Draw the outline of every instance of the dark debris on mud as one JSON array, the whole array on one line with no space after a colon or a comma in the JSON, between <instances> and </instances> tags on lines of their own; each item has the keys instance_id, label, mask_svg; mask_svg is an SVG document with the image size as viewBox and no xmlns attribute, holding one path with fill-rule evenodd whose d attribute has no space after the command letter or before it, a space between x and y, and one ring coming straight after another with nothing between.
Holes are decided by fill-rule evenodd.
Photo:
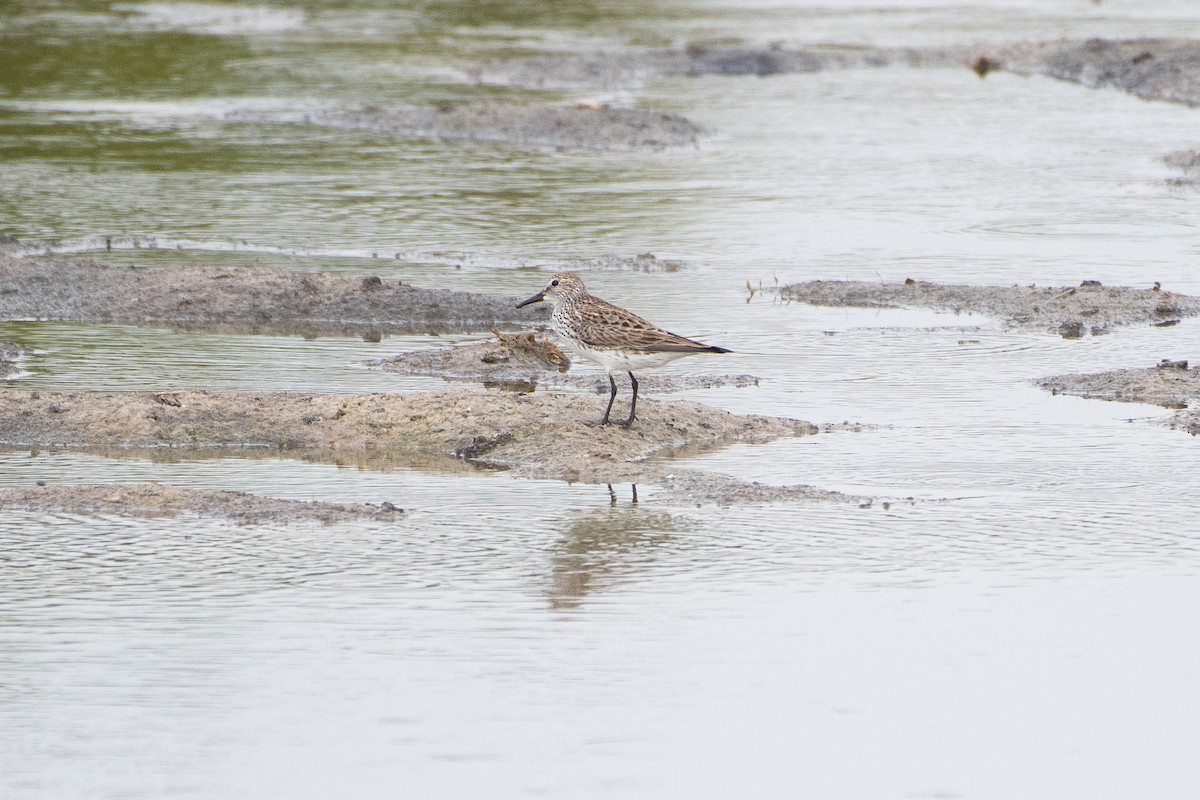
<instances>
[{"instance_id":1,"label":"dark debris on mud","mask_svg":"<svg viewBox=\"0 0 1200 800\"><path fill-rule=\"evenodd\" d=\"M846 281L814 281L785 286L778 289L780 297L819 306L878 307L919 307L963 313L981 314L1001 319L1009 326L1056 333L1066 338L1080 338L1088 333L1101 334L1114 327L1139 323L1170 327L1184 318L1200 314L1200 298L1167 291L1156 285L1151 288L1106 287L1093 280L1086 280L1076 287L992 286L945 285L909 279L901 283Z\"/></svg>"},{"instance_id":2,"label":"dark debris on mud","mask_svg":"<svg viewBox=\"0 0 1200 800\"><path fill-rule=\"evenodd\" d=\"M0 252L0 317L20 319L161 326L185 330L315 336L360 336L372 340L394 333L441 333L486 331L498 325L526 324L546 318L548 311L541 308L514 309L519 298L417 288L397 281L314 272L296 272L250 267L227 268L205 267L144 268L100 264L90 259L20 258Z\"/></svg>"}]
</instances>

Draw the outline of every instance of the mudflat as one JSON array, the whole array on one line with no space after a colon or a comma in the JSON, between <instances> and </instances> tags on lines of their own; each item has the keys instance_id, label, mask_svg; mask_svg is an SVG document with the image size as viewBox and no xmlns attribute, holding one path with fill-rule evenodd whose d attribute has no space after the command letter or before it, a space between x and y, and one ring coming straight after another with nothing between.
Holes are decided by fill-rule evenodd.
<instances>
[{"instance_id":1,"label":"mudflat","mask_svg":"<svg viewBox=\"0 0 1200 800\"><path fill-rule=\"evenodd\" d=\"M111 514L147 518L170 518L189 516L224 519L238 525L313 523L331 524L339 522L369 520L392 522L403 519L404 510L387 501L379 504L341 503L290 500L257 496L241 492L205 490L154 483L89 486L38 486L29 488L0 490L0 509L98 514Z\"/></svg>"},{"instance_id":2,"label":"mudflat","mask_svg":"<svg viewBox=\"0 0 1200 800\"><path fill-rule=\"evenodd\" d=\"M689 401L662 402L648 398L638 405L638 420L632 428L594 425L603 408L593 396L475 390L432 393L327 395L290 393L182 392L33 392L0 390L0 442L9 446L95 450L202 452L216 448L254 448L281 456L333 463L393 454L402 459L425 453L512 471L521 476L593 483L641 483L661 485L675 497L706 502L770 501L788 499L859 500L806 486L771 487L672 466L671 457L696 455L737 442L757 442L817 433L817 427L801 420L732 413Z\"/></svg>"},{"instance_id":3,"label":"mudflat","mask_svg":"<svg viewBox=\"0 0 1200 800\"><path fill-rule=\"evenodd\" d=\"M1156 367L1121 369L1092 373L1054 375L1037 380L1034 384L1053 393L1120 402L1153 404L1177 410L1177 413L1161 420L1166 427L1200 435L1200 367L1188 368L1188 361L1163 359Z\"/></svg>"},{"instance_id":4,"label":"mudflat","mask_svg":"<svg viewBox=\"0 0 1200 800\"><path fill-rule=\"evenodd\" d=\"M1079 285L1063 287L947 285L909 279L903 282L813 281L783 286L778 290L780 298L821 306L884 307L900 308L917 307L994 317L1010 327L1051 332L1070 338L1106 333L1112 328L1140 323L1166 327L1174 326L1182 319L1200 314L1200 298L1166 290L1157 285L1145 288L1107 287L1094 280L1084 280Z\"/></svg>"},{"instance_id":5,"label":"mudflat","mask_svg":"<svg viewBox=\"0 0 1200 800\"><path fill-rule=\"evenodd\" d=\"M374 338L393 333L439 333L485 331L499 324L526 324L547 317L544 309L515 309L518 298L415 287L395 280L250 267L140 267L107 265L85 258L19 257L0 251L0 317L11 319L151 325L206 332L359 336Z\"/></svg>"}]
</instances>

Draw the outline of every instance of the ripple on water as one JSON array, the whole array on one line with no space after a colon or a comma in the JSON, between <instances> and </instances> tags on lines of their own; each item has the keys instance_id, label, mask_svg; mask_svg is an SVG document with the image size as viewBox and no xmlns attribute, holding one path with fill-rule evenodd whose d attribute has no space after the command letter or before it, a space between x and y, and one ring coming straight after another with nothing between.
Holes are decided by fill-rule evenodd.
<instances>
[{"instance_id":1,"label":"ripple on water","mask_svg":"<svg viewBox=\"0 0 1200 800\"><path fill-rule=\"evenodd\" d=\"M383 337L379 342L337 337L316 338L190 333L159 328L79 324L2 323L0 334L31 347L35 352L24 361L25 372L7 385L28 390L67 391L160 391L201 387L209 390L355 392L446 389L447 384L440 379L397 375L366 366L366 362L397 353L482 339L491 335Z\"/></svg>"},{"instance_id":2,"label":"ripple on water","mask_svg":"<svg viewBox=\"0 0 1200 800\"><path fill-rule=\"evenodd\" d=\"M306 14L303 10L271 7L264 5L234 6L216 3L194 2L142 2L112 4L111 9L116 15L113 19L132 29L143 29L156 31L179 30L208 35L249 36L301 31L306 23Z\"/></svg>"},{"instance_id":3,"label":"ripple on water","mask_svg":"<svg viewBox=\"0 0 1200 800\"><path fill-rule=\"evenodd\" d=\"M1080 219L1034 219L998 221L966 228L964 232L979 232L1014 237L1050 237L1064 239L1074 239L1078 238L1121 241L1136 240L1156 240L1166 238L1193 237L1196 232L1196 224L1185 220L1173 220L1153 219L1130 220L1125 218L1095 217Z\"/></svg>"},{"instance_id":4,"label":"ripple on water","mask_svg":"<svg viewBox=\"0 0 1200 800\"><path fill-rule=\"evenodd\" d=\"M237 526L216 518L137 519L113 516L7 511L0 521L0 550L20 568L7 596L37 603L47 596L123 598L136 605L156 596L185 602L208 593L225 598L291 588L351 587L357 590L401 591L420 587L512 582L528 571L529 560L544 561L540 550L555 538L563 509L609 506L611 499L606 487L513 479L505 474L477 470L447 459L444 470L429 472L400 467L363 469L276 459L249 452L243 458L164 453L162 459L108 458L76 452L0 452L0 486L27 486L42 478L53 484L93 484L102 469L105 482L135 483L152 480L188 487L252 492L286 499L343 502L392 502L406 511L394 521L345 524L259 525Z\"/></svg>"}]
</instances>

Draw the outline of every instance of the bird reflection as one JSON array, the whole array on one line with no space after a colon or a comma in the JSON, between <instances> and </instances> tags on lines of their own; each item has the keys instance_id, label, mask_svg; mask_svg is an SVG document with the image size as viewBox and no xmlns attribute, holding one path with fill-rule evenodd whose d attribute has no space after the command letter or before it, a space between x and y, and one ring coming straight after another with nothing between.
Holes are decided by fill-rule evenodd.
<instances>
[{"instance_id":1,"label":"bird reflection","mask_svg":"<svg viewBox=\"0 0 1200 800\"><path fill-rule=\"evenodd\" d=\"M618 496L612 484L606 484L608 492L610 496L610 507L616 507L618 504ZM637 488L637 484L631 484L631 505L637 505L638 501Z\"/></svg>"},{"instance_id":2,"label":"bird reflection","mask_svg":"<svg viewBox=\"0 0 1200 800\"><path fill-rule=\"evenodd\" d=\"M632 488L632 498L627 505L621 505L616 490L609 485L610 508L577 512L551 554L552 583L549 591L551 607L556 610L570 610L580 607L586 596L633 576L638 568L648 565L671 540L670 534L682 526L681 520L665 512L644 510L637 506L636 486Z\"/></svg>"}]
</instances>

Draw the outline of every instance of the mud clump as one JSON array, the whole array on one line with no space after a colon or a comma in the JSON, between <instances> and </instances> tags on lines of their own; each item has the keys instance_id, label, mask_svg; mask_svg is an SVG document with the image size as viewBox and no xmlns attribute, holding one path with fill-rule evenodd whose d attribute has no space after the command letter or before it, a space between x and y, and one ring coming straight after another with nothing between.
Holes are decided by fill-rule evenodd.
<instances>
[{"instance_id":1,"label":"mud clump","mask_svg":"<svg viewBox=\"0 0 1200 800\"><path fill-rule=\"evenodd\" d=\"M1122 402L1154 404L1180 412L1164 420L1164 424L1173 429L1185 430L1195 435L1200 433L1200 367L1188 368L1188 361L1163 359L1156 367L1114 370L1096 373L1055 375L1039 379L1034 384L1055 394L1064 394L1086 398Z\"/></svg>"},{"instance_id":2,"label":"mud clump","mask_svg":"<svg viewBox=\"0 0 1200 800\"><path fill-rule=\"evenodd\" d=\"M671 472L666 459L684 448L692 455L736 442L758 442L818 432L812 424L792 419L734 414L688 401L665 403L647 399L638 404L638 421L630 430L615 426L595 427L603 406L592 397L475 391L401 395L387 394L329 395L186 392L86 393L0 391L0 443L19 446L83 449L165 449L200 451L211 448L251 447L306 460L340 463L349 455L376 452L444 454L490 466L507 468L522 476L594 483L657 483Z\"/></svg>"},{"instance_id":3,"label":"mud clump","mask_svg":"<svg viewBox=\"0 0 1200 800\"><path fill-rule=\"evenodd\" d=\"M440 377L449 381L476 382L490 388L530 392L538 386L561 388L566 387L607 394L611 386L604 374L567 375L571 362L549 335L541 333L508 334L493 329L494 340L443 348L419 350L368 362L384 371L402 374ZM643 391L653 394L726 386L744 387L758 385L759 379L749 375L672 375L648 374L638 379Z\"/></svg>"},{"instance_id":4,"label":"mud clump","mask_svg":"<svg viewBox=\"0 0 1200 800\"><path fill-rule=\"evenodd\" d=\"M5 379L21 372L21 367L19 362L30 355L32 351L27 347L16 343L0 341L0 380Z\"/></svg>"},{"instance_id":5,"label":"mud clump","mask_svg":"<svg viewBox=\"0 0 1200 800\"><path fill-rule=\"evenodd\" d=\"M332 111L299 114L256 111L232 112L225 117L230 121L295 124L370 130L409 137L499 144L521 148L551 147L596 150L656 150L695 144L705 132L703 128L680 116L639 108L620 108L582 103L574 106L528 105L486 103L480 104L400 107L386 110Z\"/></svg>"},{"instance_id":6,"label":"mud clump","mask_svg":"<svg viewBox=\"0 0 1200 800\"><path fill-rule=\"evenodd\" d=\"M770 503L804 501L843 502L869 505L869 499L851 496L836 492L803 485L776 485L738 480L724 475L693 470L669 472L660 481L664 491L660 495L666 499L688 501L700 497L719 505L730 505L746 503Z\"/></svg>"},{"instance_id":7,"label":"mud clump","mask_svg":"<svg viewBox=\"0 0 1200 800\"><path fill-rule=\"evenodd\" d=\"M499 324L524 324L547 317L546 309L515 310L516 298L417 288L395 281L320 273L291 272L260 268L222 268L206 267L142 268L103 265L89 259L19 258L0 252L0 314L3 318L162 326L181 330L309 336L361 336L374 340L393 333L467 332L490 329Z\"/></svg>"},{"instance_id":8,"label":"mud clump","mask_svg":"<svg viewBox=\"0 0 1200 800\"><path fill-rule=\"evenodd\" d=\"M404 518L404 510L388 502L377 504L343 504L312 501L298 501L263 497L240 492L204 490L151 483L130 485L39 487L0 490L0 509L12 509L79 514L111 514L147 518L174 518L187 515L209 518L222 518L239 525L311 523L333 524L340 522L369 520L392 521Z\"/></svg>"},{"instance_id":9,"label":"mud clump","mask_svg":"<svg viewBox=\"0 0 1200 800\"><path fill-rule=\"evenodd\" d=\"M1081 338L1085 333L1100 334L1113 327L1141 323L1165 326L1200 313L1200 298L1162 290L1157 284L1152 288L1104 287L1097 281L1083 281L1079 287L998 287L936 284L909 279L902 283L886 283L843 281L815 281L784 286L778 290L780 297L819 306L884 307L890 308L919 307L963 313L981 314L1002 319L1007 326L1056 333L1066 338Z\"/></svg>"},{"instance_id":10,"label":"mud clump","mask_svg":"<svg viewBox=\"0 0 1200 800\"><path fill-rule=\"evenodd\" d=\"M1175 186L1188 187L1194 187L1200 183L1200 149L1189 149L1170 153L1163 157L1163 161L1167 166L1179 170L1183 174L1179 177L1171 179L1167 182Z\"/></svg>"},{"instance_id":11,"label":"mud clump","mask_svg":"<svg viewBox=\"0 0 1200 800\"><path fill-rule=\"evenodd\" d=\"M389 372L411 375L437 376L448 380L475 381L486 385L530 391L538 384L540 378L547 372L566 372L572 363L551 338L543 334L527 333L506 334L493 329L495 339L484 342L447 348L427 349L401 354L367 363Z\"/></svg>"},{"instance_id":12,"label":"mud clump","mask_svg":"<svg viewBox=\"0 0 1200 800\"><path fill-rule=\"evenodd\" d=\"M649 251L632 257L618 256L604 256L575 260L574 265L566 264L571 268L558 271L604 270L617 271L632 271L650 273L673 273L686 269L688 265L680 259L660 258Z\"/></svg>"}]
</instances>

